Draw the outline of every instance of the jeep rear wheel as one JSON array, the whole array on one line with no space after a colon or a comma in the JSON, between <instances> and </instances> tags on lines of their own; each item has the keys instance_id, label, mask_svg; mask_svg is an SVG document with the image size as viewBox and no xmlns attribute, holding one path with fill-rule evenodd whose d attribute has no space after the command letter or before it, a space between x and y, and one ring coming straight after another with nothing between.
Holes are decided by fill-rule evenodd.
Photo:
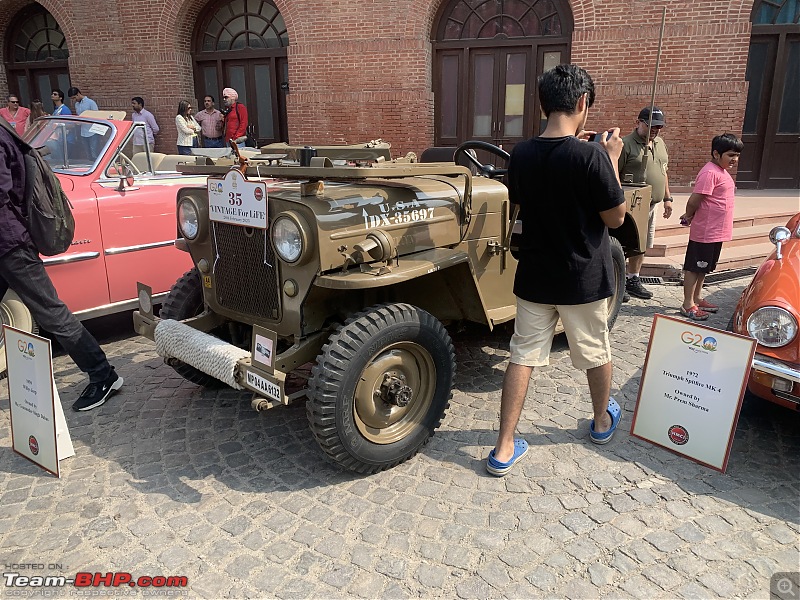
<instances>
[{"instance_id":1,"label":"jeep rear wheel","mask_svg":"<svg viewBox=\"0 0 800 600\"><path fill-rule=\"evenodd\" d=\"M0 324L5 324L23 331L35 334L39 331L38 326L32 316L28 309L14 292L9 290L2 299L0 303ZM0 330L0 380L4 379L7 375L6 358L6 351L2 333Z\"/></svg>"},{"instance_id":2,"label":"jeep rear wheel","mask_svg":"<svg viewBox=\"0 0 800 600\"><path fill-rule=\"evenodd\" d=\"M430 314L409 304L388 304L376 306L354 316L332 334L318 357L309 382L307 412L312 432L323 451L332 462L349 470L365 474L373 473L395 466L416 454L438 427L449 404L455 367L455 355L451 339L442 324Z\"/></svg>"},{"instance_id":3,"label":"jeep rear wheel","mask_svg":"<svg viewBox=\"0 0 800 600\"><path fill-rule=\"evenodd\" d=\"M202 313L204 309L204 304L201 280L197 269L193 268L182 276L172 287L162 305L159 315L161 319L173 319L179 321L193 317ZM221 381L175 358L164 359L174 370L188 381L203 387L216 388L224 385Z\"/></svg>"},{"instance_id":4,"label":"jeep rear wheel","mask_svg":"<svg viewBox=\"0 0 800 600\"><path fill-rule=\"evenodd\" d=\"M607 322L609 331L613 328L619 314L625 292L626 269L626 265L624 252L620 243L617 238L610 238L611 253L614 270L614 281L613 279L614 293L608 300L608 318Z\"/></svg>"}]
</instances>

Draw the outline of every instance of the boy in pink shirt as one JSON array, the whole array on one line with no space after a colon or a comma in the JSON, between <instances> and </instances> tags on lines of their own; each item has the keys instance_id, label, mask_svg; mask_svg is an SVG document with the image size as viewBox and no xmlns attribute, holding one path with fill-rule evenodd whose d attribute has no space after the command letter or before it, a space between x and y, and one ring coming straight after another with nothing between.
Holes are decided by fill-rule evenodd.
<instances>
[{"instance_id":1,"label":"boy in pink shirt","mask_svg":"<svg viewBox=\"0 0 800 600\"><path fill-rule=\"evenodd\" d=\"M743 147L742 141L733 134L725 133L714 138L712 142L712 160L701 169L697 176L695 186L687 204L686 211L681 217L681 224L690 226L690 237L684 264L684 302L680 309L681 315L697 321L706 320L709 314L718 310L718 306L700 298L705 276L716 268L723 242L732 239L735 185L729 171L735 167Z\"/></svg>"}]
</instances>

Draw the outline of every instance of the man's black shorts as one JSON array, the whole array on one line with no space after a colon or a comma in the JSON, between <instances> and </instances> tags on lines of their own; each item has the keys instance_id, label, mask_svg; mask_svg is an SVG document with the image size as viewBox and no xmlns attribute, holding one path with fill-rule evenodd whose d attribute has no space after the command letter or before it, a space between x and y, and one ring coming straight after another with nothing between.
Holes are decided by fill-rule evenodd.
<instances>
[{"instance_id":1,"label":"man's black shorts","mask_svg":"<svg viewBox=\"0 0 800 600\"><path fill-rule=\"evenodd\" d=\"M687 247L683 269L686 271L706 274L714 271L717 265L720 255L723 242L714 242L708 243L698 242L690 240Z\"/></svg>"}]
</instances>

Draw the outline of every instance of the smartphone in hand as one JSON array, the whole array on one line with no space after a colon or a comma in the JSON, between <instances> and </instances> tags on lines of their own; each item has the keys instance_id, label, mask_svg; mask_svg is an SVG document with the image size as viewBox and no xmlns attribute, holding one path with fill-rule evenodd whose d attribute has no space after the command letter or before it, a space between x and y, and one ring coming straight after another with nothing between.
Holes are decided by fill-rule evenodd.
<instances>
[{"instance_id":1,"label":"smartphone in hand","mask_svg":"<svg viewBox=\"0 0 800 600\"><path fill-rule=\"evenodd\" d=\"M606 142L611 138L613 134L613 130L609 130L607 131L602 131L594 135L591 140L593 142L601 142L604 138Z\"/></svg>"}]
</instances>

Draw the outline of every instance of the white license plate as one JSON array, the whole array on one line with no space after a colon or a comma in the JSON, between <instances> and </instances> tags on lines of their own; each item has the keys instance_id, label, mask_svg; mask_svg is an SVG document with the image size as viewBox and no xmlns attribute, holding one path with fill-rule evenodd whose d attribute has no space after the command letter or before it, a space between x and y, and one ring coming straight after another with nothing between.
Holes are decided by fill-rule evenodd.
<instances>
[{"instance_id":1,"label":"white license plate","mask_svg":"<svg viewBox=\"0 0 800 600\"><path fill-rule=\"evenodd\" d=\"M278 384L274 383L259 375L248 370L246 373L246 381L247 385L257 390L268 398L281 402L283 401L281 390L281 388Z\"/></svg>"}]
</instances>

